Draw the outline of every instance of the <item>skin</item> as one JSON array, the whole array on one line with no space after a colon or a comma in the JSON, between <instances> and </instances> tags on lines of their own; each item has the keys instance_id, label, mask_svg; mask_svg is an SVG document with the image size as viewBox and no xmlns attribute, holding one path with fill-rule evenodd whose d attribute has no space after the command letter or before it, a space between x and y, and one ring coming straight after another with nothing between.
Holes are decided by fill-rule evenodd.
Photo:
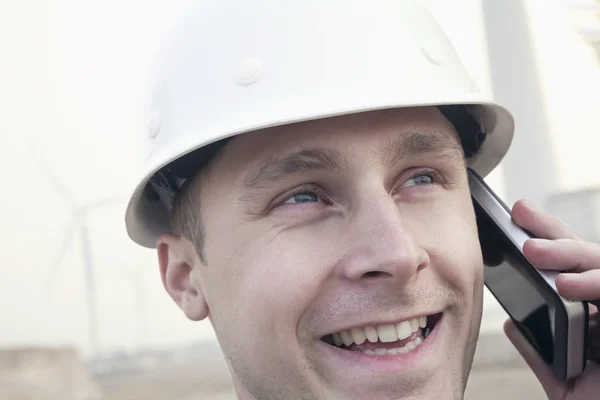
<instances>
[{"instance_id":1,"label":"skin","mask_svg":"<svg viewBox=\"0 0 600 400\"><path fill-rule=\"evenodd\" d=\"M539 269L567 271L558 275L556 282L557 290L566 298L575 301L590 301L590 320L597 324L590 323L590 331L588 336L589 346L588 364L582 375L570 381L559 381L539 356L510 321L506 322L504 328L508 337L521 354L540 382L550 400L587 400L597 398L600 390L600 329L596 326L600 321L598 310L600 303L600 245L584 241L581 237L567 227L554 217L538 209L533 205L525 201L518 201L513 208L513 218L517 224L534 234L538 238L527 241L523 250L528 260Z\"/></svg>"},{"instance_id":2,"label":"skin","mask_svg":"<svg viewBox=\"0 0 600 400\"><path fill-rule=\"evenodd\" d=\"M185 238L163 233L156 242L164 287L190 320L210 319L231 370L239 399L462 399L471 365L481 318L483 291L482 259L464 161L453 127L434 107L371 112L295 124L240 135L229 142L201 178L201 205L205 232L205 264L199 258L192 243ZM342 361L319 338L349 327L402 320L442 312L443 318L435 329L437 338L424 354L389 371ZM299 152L305 152L301 162L288 162L282 175L265 162L284 159ZM529 228L542 217L522 205L514 211ZM509 337L525 356L527 349L508 327ZM306 151L320 152L321 159L308 159ZM542 377L541 366L532 363L535 372ZM542 224L539 233L555 232ZM535 245L529 245L529 255L536 253ZM557 384L548 380L551 391Z\"/></svg>"}]
</instances>

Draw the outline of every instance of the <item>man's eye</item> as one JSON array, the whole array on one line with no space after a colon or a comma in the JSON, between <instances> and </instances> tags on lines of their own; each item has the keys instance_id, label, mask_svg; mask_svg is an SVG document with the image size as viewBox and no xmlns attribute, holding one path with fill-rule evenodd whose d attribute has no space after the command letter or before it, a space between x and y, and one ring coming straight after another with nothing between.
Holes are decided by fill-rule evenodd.
<instances>
[{"instance_id":1,"label":"man's eye","mask_svg":"<svg viewBox=\"0 0 600 400\"><path fill-rule=\"evenodd\" d=\"M295 194L287 199L283 204L294 204L303 203L318 202L322 202L322 200L316 193L309 191L304 191Z\"/></svg>"},{"instance_id":2,"label":"man's eye","mask_svg":"<svg viewBox=\"0 0 600 400\"><path fill-rule=\"evenodd\" d=\"M422 174L414 177L410 179L401 186L403 187L407 187L421 185L426 185L433 184L435 180L434 179L431 175L426 174Z\"/></svg>"}]
</instances>

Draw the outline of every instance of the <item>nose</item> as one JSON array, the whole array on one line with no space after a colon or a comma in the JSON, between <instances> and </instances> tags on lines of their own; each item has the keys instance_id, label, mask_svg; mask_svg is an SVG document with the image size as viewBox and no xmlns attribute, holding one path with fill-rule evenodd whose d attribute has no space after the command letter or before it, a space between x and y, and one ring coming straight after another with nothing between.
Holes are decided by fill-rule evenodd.
<instances>
[{"instance_id":1,"label":"nose","mask_svg":"<svg viewBox=\"0 0 600 400\"><path fill-rule=\"evenodd\" d=\"M430 261L428 253L418 242L414 234L409 228L398 206L392 197L385 192L377 198L373 198L371 190L371 196L359 205L347 221L343 236L343 255L337 265L336 272L351 281L379 280L393 281L397 284L403 285L413 280L421 270L427 267Z\"/></svg>"}]
</instances>

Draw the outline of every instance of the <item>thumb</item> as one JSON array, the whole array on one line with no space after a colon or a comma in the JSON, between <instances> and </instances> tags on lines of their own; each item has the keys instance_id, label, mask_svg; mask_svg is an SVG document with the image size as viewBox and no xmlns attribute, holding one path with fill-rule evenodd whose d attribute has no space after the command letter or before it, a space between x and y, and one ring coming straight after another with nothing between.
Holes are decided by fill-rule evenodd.
<instances>
[{"instance_id":1,"label":"thumb","mask_svg":"<svg viewBox=\"0 0 600 400\"><path fill-rule=\"evenodd\" d=\"M549 399L559 398L563 398L566 391L565 384L556 377L541 357L517 328L513 321L509 319L504 323L504 331L508 338L522 356L541 384Z\"/></svg>"}]
</instances>

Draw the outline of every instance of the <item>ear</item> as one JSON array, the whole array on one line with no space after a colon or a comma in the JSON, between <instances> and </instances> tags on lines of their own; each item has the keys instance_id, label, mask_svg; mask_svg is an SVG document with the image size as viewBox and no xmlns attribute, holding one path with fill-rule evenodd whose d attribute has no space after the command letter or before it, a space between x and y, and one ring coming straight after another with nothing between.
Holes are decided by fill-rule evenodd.
<instances>
[{"instance_id":1,"label":"ear","mask_svg":"<svg viewBox=\"0 0 600 400\"><path fill-rule=\"evenodd\" d=\"M193 268L199 268L201 264L193 244L184 237L179 237L168 234L162 234L157 240L157 249L161 278L164 286L167 292L188 318L193 321L199 321L205 319L208 315L209 311L202 287L201 279L198 279L201 274L192 274Z\"/></svg>"}]
</instances>

